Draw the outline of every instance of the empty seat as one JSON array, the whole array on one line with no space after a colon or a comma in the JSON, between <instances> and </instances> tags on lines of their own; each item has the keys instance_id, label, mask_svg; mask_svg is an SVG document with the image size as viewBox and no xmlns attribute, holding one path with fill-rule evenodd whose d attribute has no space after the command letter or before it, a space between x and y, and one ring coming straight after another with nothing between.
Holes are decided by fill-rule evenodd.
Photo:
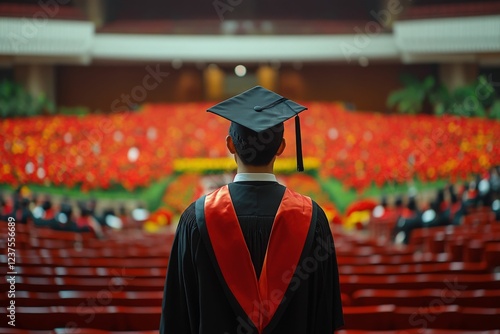
<instances>
[{"instance_id":1,"label":"empty seat","mask_svg":"<svg viewBox=\"0 0 500 334\"><path fill-rule=\"evenodd\" d=\"M16 319L17 328L31 330L51 330L58 327L62 333L66 332L70 333L74 332L76 328L90 328L101 329L111 331L147 331L158 330L161 312L161 307L117 307L113 306L97 307L89 307L85 306L71 307L58 306L56 307L21 307L17 308ZM0 317L5 318L5 309L0 310Z\"/></svg>"},{"instance_id":2,"label":"empty seat","mask_svg":"<svg viewBox=\"0 0 500 334\"><path fill-rule=\"evenodd\" d=\"M478 290L474 290L454 291L445 286L443 289L404 290L388 290L390 289L379 290L371 289L359 290L353 293L351 301L353 306L364 306L384 304L393 304L397 306L426 307L435 303L454 304L463 307L478 307L495 308L500 306L500 290L486 290L482 289Z\"/></svg>"},{"instance_id":3,"label":"empty seat","mask_svg":"<svg viewBox=\"0 0 500 334\"><path fill-rule=\"evenodd\" d=\"M444 305L437 303L433 303L426 307L397 307L393 305L366 306L356 307L344 307L344 311L345 329L366 330L404 330L408 328L412 328L424 334L428 328L447 330L472 330L477 331L498 329L500 324L500 308L462 308L456 305Z\"/></svg>"},{"instance_id":4,"label":"empty seat","mask_svg":"<svg viewBox=\"0 0 500 334\"><path fill-rule=\"evenodd\" d=\"M114 277L118 275L125 275L133 277L165 278L166 274L166 266L159 268L154 267L148 268L134 268L112 267L53 267L31 266L27 267L21 266L17 266L17 273L25 277L55 277L59 276L64 277Z\"/></svg>"},{"instance_id":5,"label":"empty seat","mask_svg":"<svg viewBox=\"0 0 500 334\"><path fill-rule=\"evenodd\" d=\"M162 291L164 287L165 278L153 278L135 277L123 275L118 275L111 278L107 277L89 278L33 277L16 277L16 288L18 291L49 292L57 292L63 290L98 291L102 289L112 291ZM7 283L1 282L0 287L7 289Z\"/></svg>"},{"instance_id":6,"label":"empty seat","mask_svg":"<svg viewBox=\"0 0 500 334\"><path fill-rule=\"evenodd\" d=\"M402 264L398 266L394 265L386 265L380 264L360 266L351 266L345 265L339 266L339 274L344 275L396 275L412 273L417 273L422 274L426 273L433 274L448 274L452 273L469 274L473 274L488 273L489 271L488 266L484 263L445 262L447 263Z\"/></svg>"},{"instance_id":7,"label":"empty seat","mask_svg":"<svg viewBox=\"0 0 500 334\"><path fill-rule=\"evenodd\" d=\"M340 275L340 282L341 291L351 296L354 291L362 289L441 289L450 285L451 289L470 290L485 289L489 290L496 289L500 289L500 274L409 274L405 275Z\"/></svg>"},{"instance_id":8,"label":"empty seat","mask_svg":"<svg viewBox=\"0 0 500 334\"><path fill-rule=\"evenodd\" d=\"M78 306L83 305L100 307L105 306L161 306L163 295L163 291L113 291L104 289L93 291L65 290L56 292L40 292L18 291L16 294L16 305L24 307L39 307L62 306ZM0 305L5 308L8 304L8 299L3 297L0 300Z\"/></svg>"}]
</instances>

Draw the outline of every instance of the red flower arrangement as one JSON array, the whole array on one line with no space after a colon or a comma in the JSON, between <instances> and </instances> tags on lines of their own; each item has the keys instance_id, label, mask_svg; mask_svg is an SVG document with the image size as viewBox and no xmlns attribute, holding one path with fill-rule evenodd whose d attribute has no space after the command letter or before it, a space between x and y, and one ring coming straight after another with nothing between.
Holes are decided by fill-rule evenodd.
<instances>
[{"instance_id":1,"label":"red flower arrangement","mask_svg":"<svg viewBox=\"0 0 500 334\"><path fill-rule=\"evenodd\" d=\"M147 186L159 178L172 173L174 158L215 157L227 157L224 138L227 134L228 122L205 112L210 103L145 105L141 111L106 115L34 117L27 119L6 119L0 123L0 157L2 164L0 171L0 183L14 185L28 183L73 187L78 186L83 190L99 188L105 189L119 185L128 190ZM386 183L403 182L416 178L426 181L463 178L473 173L478 173L500 163L500 122L476 118L462 118L451 116L438 117L423 115L383 115L378 113L345 111L338 103L305 103L310 110L301 117L304 156L318 158L322 163L320 176L338 178L348 187L361 191L373 183L380 186ZM288 143L294 143L293 122L287 122L285 136ZM295 152L292 145L284 151L284 157L294 158Z\"/></svg>"}]
</instances>

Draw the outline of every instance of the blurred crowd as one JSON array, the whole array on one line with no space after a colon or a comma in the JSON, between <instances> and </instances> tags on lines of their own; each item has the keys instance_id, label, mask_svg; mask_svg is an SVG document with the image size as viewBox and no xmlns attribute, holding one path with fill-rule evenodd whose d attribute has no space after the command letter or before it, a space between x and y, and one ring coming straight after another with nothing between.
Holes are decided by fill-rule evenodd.
<instances>
[{"instance_id":1,"label":"blurred crowd","mask_svg":"<svg viewBox=\"0 0 500 334\"><path fill-rule=\"evenodd\" d=\"M27 186L21 186L14 191L11 197L6 197L0 193L0 221L7 221L9 217L13 217L18 224L32 224L36 227L47 227L58 231L89 232L94 233L97 238L103 238L105 229L128 229L141 228L142 222L146 220L149 215L148 211L139 206L135 209L131 211L127 210L124 205L120 205L116 211L114 208L105 208L101 210L97 210L97 201L94 199L83 201L72 202L69 198L64 197L56 204L49 195L40 196L31 192Z\"/></svg>"},{"instance_id":2,"label":"blurred crowd","mask_svg":"<svg viewBox=\"0 0 500 334\"><path fill-rule=\"evenodd\" d=\"M461 184L450 184L444 188L438 190L432 198L424 203L420 203L416 192L411 192L405 200L401 195L395 198L391 206L384 196L379 205L373 209L372 216L376 218L395 218L396 223L393 233L394 243L408 243L413 229L463 224L464 217L472 213L482 212L494 216L495 221L500 221L500 166L495 166L482 175L477 175L468 181Z\"/></svg>"}]
</instances>

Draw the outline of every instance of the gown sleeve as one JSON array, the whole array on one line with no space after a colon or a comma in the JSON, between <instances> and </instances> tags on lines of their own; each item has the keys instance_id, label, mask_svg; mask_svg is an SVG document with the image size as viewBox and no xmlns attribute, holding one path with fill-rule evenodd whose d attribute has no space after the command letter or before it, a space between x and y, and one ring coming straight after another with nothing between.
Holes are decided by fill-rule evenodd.
<instances>
[{"instance_id":1,"label":"gown sleeve","mask_svg":"<svg viewBox=\"0 0 500 334\"><path fill-rule=\"evenodd\" d=\"M160 329L160 334L181 334L198 333L199 308L198 303L198 281L194 258L200 240L200 236L196 226L196 221L194 205L192 203L181 216L172 248L169 259L163 299Z\"/></svg>"},{"instance_id":2,"label":"gown sleeve","mask_svg":"<svg viewBox=\"0 0 500 334\"><path fill-rule=\"evenodd\" d=\"M310 298L314 305L309 309L314 312L312 313L313 325L309 327L314 329L310 333L321 334L332 334L335 330L344 325L339 281L339 277L337 261L333 238L327 217L322 209L318 205L318 212L316 230L316 235L313 248L313 255L318 261L318 269L314 280L315 298Z\"/></svg>"}]
</instances>

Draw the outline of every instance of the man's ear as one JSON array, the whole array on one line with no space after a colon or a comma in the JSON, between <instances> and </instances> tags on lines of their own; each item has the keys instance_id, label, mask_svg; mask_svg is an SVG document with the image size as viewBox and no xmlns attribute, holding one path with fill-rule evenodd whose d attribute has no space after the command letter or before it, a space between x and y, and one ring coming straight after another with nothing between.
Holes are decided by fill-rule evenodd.
<instances>
[{"instance_id":1,"label":"man's ear","mask_svg":"<svg viewBox=\"0 0 500 334\"><path fill-rule=\"evenodd\" d=\"M286 143L285 138L283 138L281 143L280 146L277 151L276 156L280 156L283 152L286 146Z\"/></svg>"},{"instance_id":2,"label":"man's ear","mask_svg":"<svg viewBox=\"0 0 500 334\"><path fill-rule=\"evenodd\" d=\"M226 136L226 145L228 149L231 154L236 154L236 152L235 148L234 143L231 136L227 135L229 136Z\"/></svg>"}]
</instances>

